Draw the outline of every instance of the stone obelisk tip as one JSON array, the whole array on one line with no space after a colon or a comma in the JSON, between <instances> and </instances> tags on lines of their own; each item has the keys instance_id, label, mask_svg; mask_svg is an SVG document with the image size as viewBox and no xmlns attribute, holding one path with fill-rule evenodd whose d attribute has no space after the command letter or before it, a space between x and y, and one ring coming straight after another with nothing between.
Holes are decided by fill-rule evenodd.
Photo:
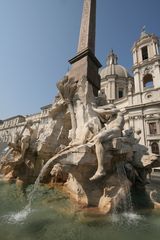
<instances>
[{"instance_id":1,"label":"stone obelisk tip","mask_svg":"<svg viewBox=\"0 0 160 240\"><path fill-rule=\"evenodd\" d=\"M86 49L89 49L93 52L91 53L95 53L95 39L96 21L96 0L84 0L82 16L81 23L79 39L78 47L77 51L78 53L81 52Z\"/></svg>"}]
</instances>

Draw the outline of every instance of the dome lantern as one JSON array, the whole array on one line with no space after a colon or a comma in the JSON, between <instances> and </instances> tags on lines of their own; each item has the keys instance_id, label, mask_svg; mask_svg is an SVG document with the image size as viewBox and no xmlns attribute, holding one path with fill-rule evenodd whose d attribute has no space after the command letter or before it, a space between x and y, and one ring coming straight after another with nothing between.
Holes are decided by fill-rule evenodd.
<instances>
[{"instance_id":1,"label":"dome lantern","mask_svg":"<svg viewBox=\"0 0 160 240\"><path fill-rule=\"evenodd\" d=\"M107 66L112 65L110 64L117 65L118 61L118 58L116 54L115 55L112 48L107 58Z\"/></svg>"}]
</instances>

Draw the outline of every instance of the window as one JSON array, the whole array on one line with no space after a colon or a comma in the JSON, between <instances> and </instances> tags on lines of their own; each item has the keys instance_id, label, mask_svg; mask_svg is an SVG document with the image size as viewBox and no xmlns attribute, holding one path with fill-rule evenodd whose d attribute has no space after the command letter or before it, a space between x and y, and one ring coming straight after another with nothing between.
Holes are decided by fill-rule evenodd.
<instances>
[{"instance_id":1,"label":"window","mask_svg":"<svg viewBox=\"0 0 160 240\"><path fill-rule=\"evenodd\" d=\"M120 88L118 92L118 98L122 98L124 96L124 92L123 88Z\"/></svg>"},{"instance_id":2,"label":"window","mask_svg":"<svg viewBox=\"0 0 160 240\"><path fill-rule=\"evenodd\" d=\"M156 122L151 122L153 123L149 123L149 133L152 134L157 134L157 129Z\"/></svg>"},{"instance_id":3,"label":"window","mask_svg":"<svg viewBox=\"0 0 160 240\"><path fill-rule=\"evenodd\" d=\"M160 169L154 169L154 172L156 172L160 173Z\"/></svg>"},{"instance_id":4,"label":"window","mask_svg":"<svg viewBox=\"0 0 160 240\"><path fill-rule=\"evenodd\" d=\"M153 83L153 78L151 74L148 74L144 76L143 80L143 84L144 88L150 88L154 86Z\"/></svg>"},{"instance_id":5,"label":"window","mask_svg":"<svg viewBox=\"0 0 160 240\"><path fill-rule=\"evenodd\" d=\"M157 142L153 142L151 145L152 153L157 154L159 154L159 147Z\"/></svg>"},{"instance_id":6,"label":"window","mask_svg":"<svg viewBox=\"0 0 160 240\"><path fill-rule=\"evenodd\" d=\"M148 50L146 45L145 47L144 47L141 49L142 53L142 59L144 60L148 59Z\"/></svg>"}]
</instances>

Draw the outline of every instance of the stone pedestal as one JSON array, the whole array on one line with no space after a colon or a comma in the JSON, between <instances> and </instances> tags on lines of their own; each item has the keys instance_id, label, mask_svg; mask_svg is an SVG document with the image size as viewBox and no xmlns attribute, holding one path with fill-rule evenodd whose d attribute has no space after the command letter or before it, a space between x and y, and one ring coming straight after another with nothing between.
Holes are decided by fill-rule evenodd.
<instances>
[{"instance_id":1,"label":"stone pedestal","mask_svg":"<svg viewBox=\"0 0 160 240\"><path fill-rule=\"evenodd\" d=\"M100 62L99 62L95 56L91 51L91 50L87 48L83 51L79 53L73 58L70 60L69 61L72 65L71 69L69 73L69 78L75 78L76 80L80 80L83 76L87 76L87 79L91 84L93 88L94 95L96 95L97 97L98 91L99 89L100 91L100 76L98 72L98 71L101 66Z\"/></svg>"}]
</instances>

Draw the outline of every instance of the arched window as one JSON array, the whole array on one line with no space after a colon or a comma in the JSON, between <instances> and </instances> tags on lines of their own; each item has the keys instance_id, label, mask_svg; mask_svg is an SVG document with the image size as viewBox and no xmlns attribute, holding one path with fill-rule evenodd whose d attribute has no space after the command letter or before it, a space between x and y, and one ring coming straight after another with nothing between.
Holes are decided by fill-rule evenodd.
<instances>
[{"instance_id":1,"label":"arched window","mask_svg":"<svg viewBox=\"0 0 160 240\"><path fill-rule=\"evenodd\" d=\"M118 91L118 98L123 98L124 96L124 89L123 88L119 88Z\"/></svg>"},{"instance_id":2,"label":"arched window","mask_svg":"<svg viewBox=\"0 0 160 240\"><path fill-rule=\"evenodd\" d=\"M150 122L149 125L149 133L152 134L157 134L157 126L156 122Z\"/></svg>"},{"instance_id":3,"label":"arched window","mask_svg":"<svg viewBox=\"0 0 160 240\"><path fill-rule=\"evenodd\" d=\"M159 154L159 147L157 142L153 142L151 145L152 153L157 154Z\"/></svg>"},{"instance_id":4,"label":"arched window","mask_svg":"<svg viewBox=\"0 0 160 240\"><path fill-rule=\"evenodd\" d=\"M151 74L148 74L144 76L143 80L143 84L144 88L149 88L154 86L153 83L153 78Z\"/></svg>"},{"instance_id":5,"label":"arched window","mask_svg":"<svg viewBox=\"0 0 160 240\"><path fill-rule=\"evenodd\" d=\"M142 59L144 60L148 59L148 49L146 45L145 47L144 47L141 49L142 53Z\"/></svg>"}]
</instances>

